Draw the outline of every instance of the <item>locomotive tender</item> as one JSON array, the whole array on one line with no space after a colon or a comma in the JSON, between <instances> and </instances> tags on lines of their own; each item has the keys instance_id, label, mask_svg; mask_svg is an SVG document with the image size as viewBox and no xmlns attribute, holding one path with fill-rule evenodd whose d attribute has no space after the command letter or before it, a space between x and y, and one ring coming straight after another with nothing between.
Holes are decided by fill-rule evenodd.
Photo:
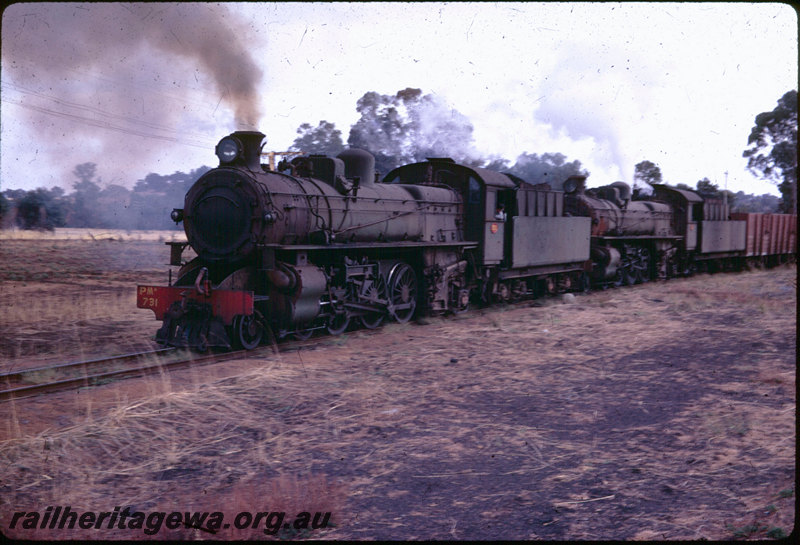
<instances>
[{"instance_id":1,"label":"locomotive tender","mask_svg":"<svg viewBox=\"0 0 800 545\"><path fill-rule=\"evenodd\" d=\"M419 313L461 312L472 302L510 301L529 295L634 283L688 273L704 263L722 263L769 255L776 259L792 258L796 252L796 219L781 222L781 235L763 248L757 243L769 223L751 214L731 222L724 204L706 202L694 192L658 185L652 201L632 200L629 187L621 181L599 189L585 189L585 177L572 177L564 183L564 191L555 191L545 184L532 185L514 176L434 158L394 169L379 184L374 169L374 158L364 150L348 149L335 158L318 155L296 157L276 172L261 165L262 132L236 132L222 139L215 149L221 165L201 176L187 193L183 209L173 209L172 220L184 223L188 243L171 242L171 265L180 266L176 281L167 286L137 286L137 307L152 309L163 323L156 336L158 343L204 350L209 346L254 348L270 335L306 337L318 329L339 335L355 320L368 329L378 327L387 317L404 323ZM189 244L198 256L184 264L182 253ZM758 236L747 229L758 222Z\"/></svg>"}]
</instances>

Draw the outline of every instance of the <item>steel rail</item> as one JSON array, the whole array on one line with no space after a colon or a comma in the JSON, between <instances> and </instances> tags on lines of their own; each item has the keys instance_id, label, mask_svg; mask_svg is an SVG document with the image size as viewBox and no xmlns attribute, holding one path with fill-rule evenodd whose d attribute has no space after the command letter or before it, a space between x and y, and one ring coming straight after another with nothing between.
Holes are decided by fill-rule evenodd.
<instances>
[{"instance_id":1,"label":"steel rail","mask_svg":"<svg viewBox=\"0 0 800 545\"><path fill-rule=\"evenodd\" d=\"M20 386L0 391L0 401L30 397L34 395L68 389L92 386L104 379L119 379L129 377L139 377L161 372L167 369L238 357L249 351L238 351L224 354L199 355L172 361L166 361L151 365L133 367L74 377L44 383ZM96 363L106 363L120 360L112 357L106 359L92 360ZM83 363L85 370L87 362L78 362L73 365L67 365L67 367L79 367ZM62 368L62 366L55 366L51 368L40 368L38 371Z\"/></svg>"},{"instance_id":2,"label":"steel rail","mask_svg":"<svg viewBox=\"0 0 800 545\"><path fill-rule=\"evenodd\" d=\"M0 392L0 402L26 398L45 393L97 385L103 380L145 376L162 372L166 370L218 362L239 358L249 358L260 355L268 351L274 353L285 352L323 345L334 337L325 336L313 339L288 341L266 345L252 350L241 350L221 353L201 354L182 351L175 348L163 348L152 351L56 365L31 369L24 369L0 375L0 383L5 383L8 387ZM86 374L90 367L107 365L132 360L143 359L155 355L161 355L166 353L189 355L179 359L162 361L155 364L118 369L99 373ZM23 381L26 375L39 373L82 369L84 374L43 383L11 387L11 382Z\"/></svg>"},{"instance_id":3,"label":"steel rail","mask_svg":"<svg viewBox=\"0 0 800 545\"><path fill-rule=\"evenodd\" d=\"M130 360L144 359L153 355L175 351L175 348L163 348L155 350L94 359L90 360L66 363L52 366L35 368L28 368L0 374L0 382L16 381L24 378L24 376L37 373L55 371L63 371L73 369L78 369L95 365L110 364L116 362L123 362Z\"/></svg>"},{"instance_id":4,"label":"steel rail","mask_svg":"<svg viewBox=\"0 0 800 545\"><path fill-rule=\"evenodd\" d=\"M163 348L150 351L68 363L45 367L18 370L0 375L0 383L5 383L9 388L0 391L0 402L31 397L39 394L96 385L105 379L121 379L131 377L141 377L171 369L225 361L238 358L250 358L261 355L268 351L273 353L286 352L311 347L322 346L333 341L337 336L326 335L315 339L291 340L271 343L252 350L241 350L221 353L203 354L192 353L175 348ZM159 356L170 353L190 356L170 361L162 361L155 364L119 369L92 374L87 374L88 368L129 361L143 360L153 356ZM82 375L44 383L11 387L11 382L24 381L25 375L77 369L83 369ZM537 299L526 298L519 301L508 302L503 305L507 308L522 308L536 305ZM479 312L493 311L489 308L471 308L458 313L459 317L471 316ZM379 334L381 330L357 330L358 335L370 335ZM493 307L498 310L502 307Z\"/></svg>"}]
</instances>

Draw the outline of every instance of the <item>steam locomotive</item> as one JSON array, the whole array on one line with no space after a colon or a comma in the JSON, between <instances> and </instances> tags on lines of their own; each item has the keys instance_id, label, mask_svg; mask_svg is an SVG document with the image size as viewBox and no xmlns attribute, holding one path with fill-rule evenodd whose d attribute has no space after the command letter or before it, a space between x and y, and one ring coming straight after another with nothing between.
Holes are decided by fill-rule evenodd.
<instances>
[{"instance_id":1,"label":"steam locomotive","mask_svg":"<svg viewBox=\"0 0 800 545\"><path fill-rule=\"evenodd\" d=\"M624 182L587 190L584 177L570 177L559 192L544 184L533 185L513 175L455 163L451 158L435 158L399 167L377 182L372 154L352 148L334 157L307 155L283 162L276 172L261 164L262 132L236 132L222 139L215 148L220 165L200 177L187 193L183 208L172 211L172 220L183 223L188 242L171 242L171 265L180 267L175 281L166 286L137 286L137 307L152 309L162 324L155 337L160 344L205 350L209 347L252 349L271 336L306 338L319 329L338 335L355 322L366 328L377 328L386 318L405 323L415 315L465 311L471 303L486 304L548 293L636 283L693 272L697 268L741 265L748 259L789 260L796 255L796 217L752 214L731 219L725 204L705 200L692 191L657 185L652 200L636 200ZM188 244L198 256L184 263L183 252ZM766 232L772 243L761 245Z\"/></svg>"}]
</instances>

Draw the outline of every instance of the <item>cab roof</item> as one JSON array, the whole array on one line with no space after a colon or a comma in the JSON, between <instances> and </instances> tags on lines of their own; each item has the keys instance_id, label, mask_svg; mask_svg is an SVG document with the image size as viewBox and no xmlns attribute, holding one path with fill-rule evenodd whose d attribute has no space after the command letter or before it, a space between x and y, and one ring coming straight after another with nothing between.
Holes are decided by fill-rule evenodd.
<instances>
[{"instance_id":1,"label":"cab roof","mask_svg":"<svg viewBox=\"0 0 800 545\"><path fill-rule=\"evenodd\" d=\"M679 195L689 202L703 202L703 198L693 191L680 189L664 184L653 184L654 189L657 191L670 192L675 193Z\"/></svg>"},{"instance_id":2,"label":"cab roof","mask_svg":"<svg viewBox=\"0 0 800 545\"><path fill-rule=\"evenodd\" d=\"M453 160L449 158L428 158L427 161L409 164L398 167L386 175L384 180L397 177L402 179L401 173L405 170L409 170L413 171L420 168L420 165L426 165L438 166L445 169L465 171L474 175L476 179L483 182L486 186L507 189L513 189L517 186L511 178L504 174L483 168L477 167L471 167L457 163ZM407 180L402 183L414 183Z\"/></svg>"}]
</instances>

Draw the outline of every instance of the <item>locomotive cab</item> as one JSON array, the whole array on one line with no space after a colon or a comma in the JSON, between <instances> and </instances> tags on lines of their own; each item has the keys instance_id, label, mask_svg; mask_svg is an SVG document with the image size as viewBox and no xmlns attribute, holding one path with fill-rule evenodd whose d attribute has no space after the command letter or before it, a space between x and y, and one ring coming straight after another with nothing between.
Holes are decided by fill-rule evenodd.
<instances>
[{"instance_id":1,"label":"locomotive cab","mask_svg":"<svg viewBox=\"0 0 800 545\"><path fill-rule=\"evenodd\" d=\"M671 187L665 184L653 184L655 198L670 205L673 211L673 227L675 234L683 237L685 241L684 246L685 251L693 251L697 246L697 239L698 225L702 218L702 198L694 192Z\"/></svg>"},{"instance_id":2,"label":"locomotive cab","mask_svg":"<svg viewBox=\"0 0 800 545\"><path fill-rule=\"evenodd\" d=\"M556 290L556 282L567 288L575 280L580 280L589 257L589 243L586 234L589 228L589 217L567 217L564 213L564 193L542 185L534 186L515 176L486 169L458 165L449 159L428 159L428 161L400 167L386 175L384 183L400 184L413 182L434 185L444 184L459 191L465 203L465 212L463 220L465 238L479 243L475 259L484 272L480 288L484 301L492 294L502 300L510 300L513 294L527 293L536 288L530 287L539 280L546 281L549 291Z\"/></svg>"},{"instance_id":3,"label":"locomotive cab","mask_svg":"<svg viewBox=\"0 0 800 545\"><path fill-rule=\"evenodd\" d=\"M479 243L481 263L488 265L498 265L503 261L506 231L505 224L513 207L513 192L516 186L506 175L480 168L472 168L457 164L450 158L429 158L427 162L421 162L396 168L384 177L383 184L444 186L454 189L459 193L464 204L463 225L465 239ZM505 208L506 220L496 219L497 207L502 204Z\"/></svg>"}]
</instances>

